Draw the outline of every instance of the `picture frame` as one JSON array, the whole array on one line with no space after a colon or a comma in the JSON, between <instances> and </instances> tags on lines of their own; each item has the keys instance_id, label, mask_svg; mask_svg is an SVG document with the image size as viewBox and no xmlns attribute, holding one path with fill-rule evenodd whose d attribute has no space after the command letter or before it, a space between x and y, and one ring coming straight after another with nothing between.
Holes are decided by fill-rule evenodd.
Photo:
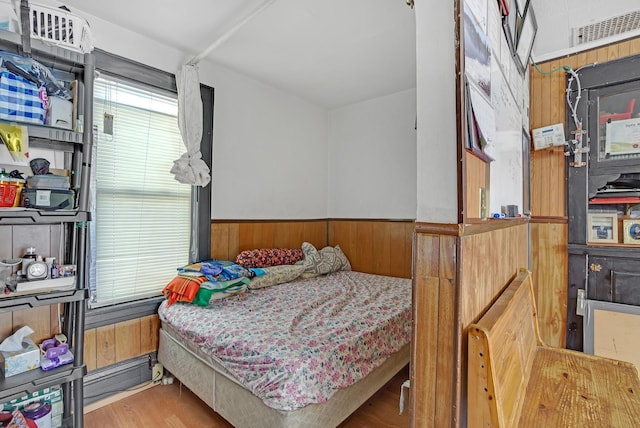
<instances>
[{"instance_id":1,"label":"picture frame","mask_svg":"<svg viewBox=\"0 0 640 428\"><path fill-rule=\"evenodd\" d=\"M465 149L486 163L492 162L494 160L484 152L484 146L486 142L483 137L479 126L476 119L471 101L471 95L469 86L470 84L465 77L465 103L466 125Z\"/></svg>"},{"instance_id":2,"label":"picture frame","mask_svg":"<svg viewBox=\"0 0 640 428\"><path fill-rule=\"evenodd\" d=\"M514 56L519 69L522 75L526 71L528 66L532 48L534 43L538 28L537 22L532 5L527 3L526 9L519 19L516 19L516 37L515 52Z\"/></svg>"},{"instance_id":3,"label":"picture frame","mask_svg":"<svg viewBox=\"0 0 640 428\"><path fill-rule=\"evenodd\" d=\"M517 22L519 14L520 14L517 1L512 0L512 4L509 4L509 8L507 14L503 15L502 20L502 25L504 34L507 41L508 46L512 55L515 55L516 51L517 39Z\"/></svg>"},{"instance_id":4,"label":"picture frame","mask_svg":"<svg viewBox=\"0 0 640 428\"><path fill-rule=\"evenodd\" d=\"M503 17L509 14L509 0L497 0L500 12Z\"/></svg>"},{"instance_id":5,"label":"picture frame","mask_svg":"<svg viewBox=\"0 0 640 428\"><path fill-rule=\"evenodd\" d=\"M640 246L640 219L623 219L623 243L625 244L636 245Z\"/></svg>"},{"instance_id":6,"label":"picture frame","mask_svg":"<svg viewBox=\"0 0 640 428\"><path fill-rule=\"evenodd\" d=\"M587 241L590 243L618 243L618 218L616 212L599 212L595 213L588 213L588 218Z\"/></svg>"}]
</instances>

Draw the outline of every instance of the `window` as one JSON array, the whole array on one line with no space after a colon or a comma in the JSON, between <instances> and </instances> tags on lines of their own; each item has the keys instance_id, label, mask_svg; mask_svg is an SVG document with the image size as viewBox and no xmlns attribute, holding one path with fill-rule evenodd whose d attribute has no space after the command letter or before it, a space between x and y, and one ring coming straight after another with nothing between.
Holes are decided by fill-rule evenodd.
<instances>
[{"instance_id":1,"label":"window","mask_svg":"<svg viewBox=\"0 0 640 428\"><path fill-rule=\"evenodd\" d=\"M90 307L96 307L131 301L159 295L162 288L176 273L176 268L187 263L189 258L192 213L191 187L176 181L170 171L173 163L185 150L177 125L177 100L175 94L102 73L95 81L94 96L94 125L97 130L95 139L96 155L94 167L95 199L94 220L91 224L92 258Z\"/></svg>"}]
</instances>

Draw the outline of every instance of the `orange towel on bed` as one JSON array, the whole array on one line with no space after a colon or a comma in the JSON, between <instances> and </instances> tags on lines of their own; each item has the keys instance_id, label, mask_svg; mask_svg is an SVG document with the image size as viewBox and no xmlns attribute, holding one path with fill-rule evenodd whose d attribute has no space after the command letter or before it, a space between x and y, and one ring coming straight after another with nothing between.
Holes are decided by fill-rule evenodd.
<instances>
[{"instance_id":1,"label":"orange towel on bed","mask_svg":"<svg viewBox=\"0 0 640 428\"><path fill-rule=\"evenodd\" d=\"M196 295L199 289L201 284L208 280L205 276L177 276L172 280L163 288L162 292L167 300L168 307L169 306L176 302L192 302Z\"/></svg>"}]
</instances>

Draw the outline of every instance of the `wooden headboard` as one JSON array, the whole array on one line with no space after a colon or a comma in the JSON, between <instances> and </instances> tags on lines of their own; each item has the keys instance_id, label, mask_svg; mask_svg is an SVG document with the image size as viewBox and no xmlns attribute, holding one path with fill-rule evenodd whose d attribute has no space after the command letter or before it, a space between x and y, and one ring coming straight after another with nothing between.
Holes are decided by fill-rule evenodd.
<instances>
[{"instance_id":1,"label":"wooden headboard","mask_svg":"<svg viewBox=\"0 0 640 428\"><path fill-rule=\"evenodd\" d=\"M256 248L300 248L302 242L310 242L319 249L328 245L339 245L350 260L353 270L384 275L411 278L413 233L415 224L413 220L383 220L357 219L353 220L316 219L308 220L211 220L211 258L223 260L234 260L241 251Z\"/></svg>"}]
</instances>

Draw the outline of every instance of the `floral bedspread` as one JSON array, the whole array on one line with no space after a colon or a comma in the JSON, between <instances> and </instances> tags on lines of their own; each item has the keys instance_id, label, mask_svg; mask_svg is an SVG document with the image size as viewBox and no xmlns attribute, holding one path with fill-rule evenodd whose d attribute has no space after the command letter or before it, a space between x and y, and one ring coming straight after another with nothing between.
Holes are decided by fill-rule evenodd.
<instances>
[{"instance_id":1,"label":"floral bedspread","mask_svg":"<svg viewBox=\"0 0 640 428\"><path fill-rule=\"evenodd\" d=\"M409 343L411 335L411 280L381 276L349 271L343 271L311 279L305 279L249 292L213 302L206 308L183 303L177 303L167 308L164 301L159 310L160 318L221 364L269 407L281 410L294 410L312 403L321 403L329 399L338 389L346 387L358 381L384 362L387 357Z\"/></svg>"}]
</instances>

